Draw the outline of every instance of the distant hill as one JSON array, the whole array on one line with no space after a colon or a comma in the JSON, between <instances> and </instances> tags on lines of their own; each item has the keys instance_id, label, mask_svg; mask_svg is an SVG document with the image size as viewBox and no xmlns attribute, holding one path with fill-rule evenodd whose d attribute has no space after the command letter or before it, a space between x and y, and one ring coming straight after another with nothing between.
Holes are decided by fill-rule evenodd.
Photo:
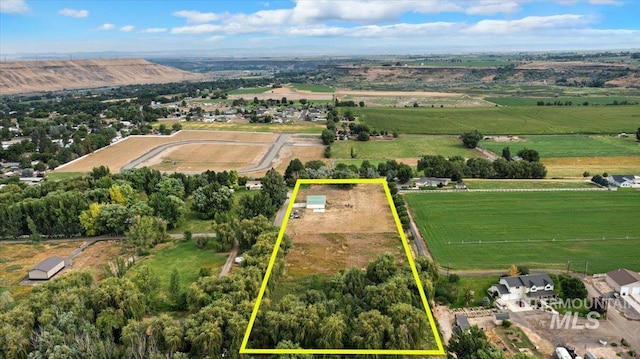
<instances>
[{"instance_id":1,"label":"distant hill","mask_svg":"<svg viewBox=\"0 0 640 359\"><path fill-rule=\"evenodd\" d=\"M163 83L197 80L201 78L201 74L196 74L171 67L157 64L141 59L95 59L93 60L37 61L0 62L0 95L34 92L52 91L138 84Z\"/></svg>"}]
</instances>

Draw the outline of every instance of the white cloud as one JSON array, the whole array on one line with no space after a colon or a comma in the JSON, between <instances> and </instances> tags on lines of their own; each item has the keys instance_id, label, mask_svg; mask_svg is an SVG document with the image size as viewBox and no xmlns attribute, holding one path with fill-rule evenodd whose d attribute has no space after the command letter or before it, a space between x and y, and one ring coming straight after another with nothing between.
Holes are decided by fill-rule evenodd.
<instances>
[{"instance_id":1,"label":"white cloud","mask_svg":"<svg viewBox=\"0 0 640 359\"><path fill-rule=\"evenodd\" d=\"M88 16L90 11L86 10L78 10L66 8L63 9L59 11L58 10L58 14L71 17L78 18L84 18Z\"/></svg>"},{"instance_id":2,"label":"white cloud","mask_svg":"<svg viewBox=\"0 0 640 359\"><path fill-rule=\"evenodd\" d=\"M187 23L196 23L194 24L205 23L220 20L223 15L215 13L207 12L209 13L198 12L200 11L180 10L182 11L177 11L172 13L173 16L185 18L187 21Z\"/></svg>"},{"instance_id":3,"label":"white cloud","mask_svg":"<svg viewBox=\"0 0 640 359\"><path fill-rule=\"evenodd\" d=\"M30 9L24 0L0 0L0 13L15 14L20 14L28 12Z\"/></svg>"},{"instance_id":4,"label":"white cloud","mask_svg":"<svg viewBox=\"0 0 640 359\"><path fill-rule=\"evenodd\" d=\"M176 34L199 34L206 33L223 32L223 27L219 25L209 24L200 24L198 25L193 25L189 26L177 27L171 29L171 33Z\"/></svg>"},{"instance_id":5,"label":"white cloud","mask_svg":"<svg viewBox=\"0 0 640 359\"><path fill-rule=\"evenodd\" d=\"M129 32L133 31L135 27L132 25L125 25L120 28L120 31L125 32Z\"/></svg>"},{"instance_id":6,"label":"white cloud","mask_svg":"<svg viewBox=\"0 0 640 359\"><path fill-rule=\"evenodd\" d=\"M97 26L97 30L111 30L115 28L115 25L108 23L104 23L104 24L98 27Z\"/></svg>"},{"instance_id":7,"label":"white cloud","mask_svg":"<svg viewBox=\"0 0 640 359\"><path fill-rule=\"evenodd\" d=\"M225 39L225 37L223 36L215 35L217 36L213 36L206 39L205 41L210 42L219 42Z\"/></svg>"},{"instance_id":8,"label":"white cloud","mask_svg":"<svg viewBox=\"0 0 640 359\"><path fill-rule=\"evenodd\" d=\"M465 9L465 13L472 15L489 15L499 13L515 13L519 11L521 2L515 1L489 0L481 0L476 3L469 6Z\"/></svg>"},{"instance_id":9,"label":"white cloud","mask_svg":"<svg viewBox=\"0 0 640 359\"><path fill-rule=\"evenodd\" d=\"M549 29L576 28L582 28L590 22L589 17L582 15L564 14L562 15L540 16L529 16L521 19L513 20L482 20L465 30L465 32L483 34L503 34L529 32L534 30Z\"/></svg>"},{"instance_id":10,"label":"white cloud","mask_svg":"<svg viewBox=\"0 0 640 359\"><path fill-rule=\"evenodd\" d=\"M161 33L166 32L169 30L166 28L148 28L146 29L140 30L140 33Z\"/></svg>"}]
</instances>

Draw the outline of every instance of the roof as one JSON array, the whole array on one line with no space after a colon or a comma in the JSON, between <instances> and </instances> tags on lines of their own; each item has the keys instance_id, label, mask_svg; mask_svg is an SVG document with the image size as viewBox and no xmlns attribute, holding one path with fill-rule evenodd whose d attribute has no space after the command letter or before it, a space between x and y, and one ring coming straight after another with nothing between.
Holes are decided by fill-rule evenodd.
<instances>
[{"instance_id":1,"label":"roof","mask_svg":"<svg viewBox=\"0 0 640 359\"><path fill-rule=\"evenodd\" d=\"M326 203L326 196L324 195L308 195L307 198L307 205L325 205Z\"/></svg>"},{"instance_id":2,"label":"roof","mask_svg":"<svg viewBox=\"0 0 640 359\"><path fill-rule=\"evenodd\" d=\"M455 319L456 325L457 326L462 330L465 330L470 328L471 326L466 316L461 315L457 315Z\"/></svg>"},{"instance_id":3,"label":"roof","mask_svg":"<svg viewBox=\"0 0 640 359\"><path fill-rule=\"evenodd\" d=\"M499 283L493 285L497 290L500 294L508 294L509 292L508 288L504 285Z\"/></svg>"},{"instance_id":4,"label":"roof","mask_svg":"<svg viewBox=\"0 0 640 359\"><path fill-rule=\"evenodd\" d=\"M61 262L65 262L63 258L56 256L55 256L47 258L39 263L34 267L30 270L40 270L46 272L47 272L52 269L60 263Z\"/></svg>"},{"instance_id":5,"label":"roof","mask_svg":"<svg viewBox=\"0 0 640 359\"><path fill-rule=\"evenodd\" d=\"M496 320L508 320L510 317L508 312L503 312L505 313L496 313L494 316Z\"/></svg>"},{"instance_id":6,"label":"roof","mask_svg":"<svg viewBox=\"0 0 640 359\"><path fill-rule=\"evenodd\" d=\"M526 296L531 298L548 297L554 297L558 294L554 291L552 290L546 291L548 290L541 290L543 291L537 290L539 291L532 292L528 292L526 295Z\"/></svg>"},{"instance_id":7,"label":"roof","mask_svg":"<svg viewBox=\"0 0 640 359\"><path fill-rule=\"evenodd\" d=\"M619 268L619 269L611 271L605 274L609 277L620 286L627 285L636 282L640 282L640 274L623 268Z\"/></svg>"},{"instance_id":8,"label":"roof","mask_svg":"<svg viewBox=\"0 0 640 359\"><path fill-rule=\"evenodd\" d=\"M622 183L628 181L634 181L636 176L628 174L630 175L610 175L610 177L614 179L614 181L618 183Z\"/></svg>"},{"instance_id":9,"label":"roof","mask_svg":"<svg viewBox=\"0 0 640 359\"><path fill-rule=\"evenodd\" d=\"M534 286L539 287L544 287L548 284L554 285L553 281L548 274L536 274L532 275L523 275L515 277L506 277L500 278L505 280L509 287L516 287L523 286L527 288L530 288Z\"/></svg>"}]
</instances>

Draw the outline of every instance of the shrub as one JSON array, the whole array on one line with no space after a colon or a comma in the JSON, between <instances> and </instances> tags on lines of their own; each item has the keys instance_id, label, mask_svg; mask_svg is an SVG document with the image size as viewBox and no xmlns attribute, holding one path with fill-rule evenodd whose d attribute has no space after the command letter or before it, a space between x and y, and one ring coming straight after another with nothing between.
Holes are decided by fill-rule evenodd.
<instances>
[{"instance_id":1,"label":"shrub","mask_svg":"<svg viewBox=\"0 0 640 359\"><path fill-rule=\"evenodd\" d=\"M503 320L502 325L504 328L508 328L511 327L512 323L510 320ZM515 343L515 338L514 341Z\"/></svg>"},{"instance_id":2,"label":"shrub","mask_svg":"<svg viewBox=\"0 0 640 359\"><path fill-rule=\"evenodd\" d=\"M184 241L190 241L192 238L192 232L188 230L184 232Z\"/></svg>"},{"instance_id":3,"label":"shrub","mask_svg":"<svg viewBox=\"0 0 640 359\"><path fill-rule=\"evenodd\" d=\"M460 278L460 276L456 274L449 274L448 277L448 282L451 283L455 283L459 282Z\"/></svg>"}]
</instances>

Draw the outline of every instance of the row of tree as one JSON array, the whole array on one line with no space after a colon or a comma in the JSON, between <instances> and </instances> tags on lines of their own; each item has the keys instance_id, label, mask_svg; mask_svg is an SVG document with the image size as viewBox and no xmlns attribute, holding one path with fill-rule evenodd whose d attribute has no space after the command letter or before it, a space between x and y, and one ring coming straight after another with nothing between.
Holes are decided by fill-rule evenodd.
<instances>
[{"instance_id":1,"label":"row of tree","mask_svg":"<svg viewBox=\"0 0 640 359\"><path fill-rule=\"evenodd\" d=\"M471 158L467 160L460 156L454 156L447 158L440 155L427 155L421 157L417 164L417 168L418 172L423 172L425 176L429 177L450 178L453 180L459 180L470 177L475 178L544 178L547 172L545 167L541 162L524 160L518 161L509 161L503 158L499 158L494 161L482 158Z\"/></svg>"}]
</instances>

